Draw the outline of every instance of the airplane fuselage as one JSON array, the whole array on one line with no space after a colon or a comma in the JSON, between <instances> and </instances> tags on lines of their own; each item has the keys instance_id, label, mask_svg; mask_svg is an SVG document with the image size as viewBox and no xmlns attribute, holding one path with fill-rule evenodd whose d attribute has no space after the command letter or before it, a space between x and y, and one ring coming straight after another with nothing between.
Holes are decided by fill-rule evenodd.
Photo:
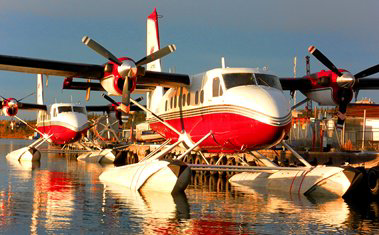
<instances>
[{"instance_id":1,"label":"airplane fuselage","mask_svg":"<svg viewBox=\"0 0 379 235\"><path fill-rule=\"evenodd\" d=\"M50 139L53 144L60 145L74 142L79 140L84 132L89 128L89 126L86 109L84 106L77 105L66 103L60 103L49 106L47 112L41 111L40 112L37 123L37 129L44 134L51 135Z\"/></svg>"},{"instance_id":2,"label":"airplane fuselage","mask_svg":"<svg viewBox=\"0 0 379 235\"><path fill-rule=\"evenodd\" d=\"M198 146L203 150L209 152L236 152L266 148L273 146L280 142L289 132L292 118L289 103L282 91L279 80L276 76L268 74L257 69L241 68L226 68L222 69L214 69L191 77L190 87L172 88L165 92L159 106L152 110L183 134L185 132L192 142L197 142L212 130L212 135ZM147 120L151 128L166 138L170 138L174 142L178 140L178 135L159 122L154 117L148 116Z\"/></svg>"}]
</instances>

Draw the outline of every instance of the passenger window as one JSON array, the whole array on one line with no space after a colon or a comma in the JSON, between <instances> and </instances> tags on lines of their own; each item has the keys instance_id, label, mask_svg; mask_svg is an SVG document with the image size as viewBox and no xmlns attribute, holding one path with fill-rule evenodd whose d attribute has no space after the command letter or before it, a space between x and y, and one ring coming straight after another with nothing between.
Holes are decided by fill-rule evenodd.
<instances>
[{"instance_id":1,"label":"passenger window","mask_svg":"<svg viewBox=\"0 0 379 235\"><path fill-rule=\"evenodd\" d=\"M170 104L170 109L174 108L173 107L173 97L171 97Z\"/></svg>"},{"instance_id":2,"label":"passenger window","mask_svg":"<svg viewBox=\"0 0 379 235\"><path fill-rule=\"evenodd\" d=\"M190 93L188 93L187 96L187 105L190 105Z\"/></svg>"},{"instance_id":3,"label":"passenger window","mask_svg":"<svg viewBox=\"0 0 379 235\"><path fill-rule=\"evenodd\" d=\"M199 100L199 93L200 92L196 91L195 96L195 105L197 105Z\"/></svg>"},{"instance_id":4,"label":"passenger window","mask_svg":"<svg viewBox=\"0 0 379 235\"><path fill-rule=\"evenodd\" d=\"M165 104L165 111L167 111L168 101L166 99Z\"/></svg>"},{"instance_id":5,"label":"passenger window","mask_svg":"<svg viewBox=\"0 0 379 235\"><path fill-rule=\"evenodd\" d=\"M172 97L174 98L174 108L176 108L177 102L177 97L176 96Z\"/></svg>"},{"instance_id":6,"label":"passenger window","mask_svg":"<svg viewBox=\"0 0 379 235\"><path fill-rule=\"evenodd\" d=\"M203 103L204 101L204 90L201 90L200 95L200 102Z\"/></svg>"},{"instance_id":7,"label":"passenger window","mask_svg":"<svg viewBox=\"0 0 379 235\"><path fill-rule=\"evenodd\" d=\"M219 94L220 84L220 79L217 77L213 79L213 97L217 97L221 94Z\"/></svg>"}]
</instances>

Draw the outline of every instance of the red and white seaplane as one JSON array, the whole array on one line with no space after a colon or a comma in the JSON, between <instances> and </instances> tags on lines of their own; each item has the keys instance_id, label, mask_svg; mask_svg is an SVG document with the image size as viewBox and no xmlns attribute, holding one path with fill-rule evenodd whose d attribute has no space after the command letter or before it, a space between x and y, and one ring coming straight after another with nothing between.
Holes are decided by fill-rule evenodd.
<instances>
[{"instance_id":1,"label":"red and white seaplane","mask_svg":"<svg viewBox=\"0 0 379 235\"><path fill-rule=\"evenodd\" d=\"M79 141L91 126L87 116L87 112L94 111L112 111L119 112L114 105L94 106L86 106L70 103L55 103L51 105L44 105L43 86L43 75L38 73L37 80L37 103L29 103L21 102L22 99L18 100L14 98L4 98L0 105L3 113L6 116L14 117L39 133L41 137L29 146L10 152L6 157L20 161L38 161L40 158L40 153L37 148L45 142L55 145L59 145L61 146ZM36 128L32 127L26 122L17 116L19 109L38 111L37 118ZM100 158L111 160L115 158L114 154L108 149L97 151L87 148L87 150L92 150L86 156L89 154L92 156L98 156L100 162Z\"/></svg>"},{"instance_id":2,"label":"red and white seaplane","mask_svg":"<svg viewBox=\"0 0 379 235\"><path fill-rule=\"evenodd\" d=\"M157 14L155 10L147 19L147 56L137 62L127 57L118 58L89 37L83 37L83 43L110 61L104 65L80 64L0 55L0 69L23 72L65 76L64 89L74 89L87 90L87 96L91 90L105 90L110 95L122 95L121 111L128 112L129 100L148 114L147 119L152 129L168 139L165 143L139 163L115 168L102 174L99 179L115 182L136 190L159 184L158 190L171 191L183 190L188 182L189 169L185 165L166 161L156 161L180 144L188 149L175 160L181 160L192 151L223 152L229 153L244 152L267 148L281 143L292 152L306 166L301 168L280 167L260 154L259 159L266 167L239 167L192 165L191 169L212 169L218 171L240 171L245 173L235 175L229 179L233 183L254 186L267 186L289 192L308 194L320 193L342 196L359 181L361 174L358 170L321 166L313 167L286 144L284 140L291 127L291 108L283 93L282 86L292 86L267 71L248 68L226 68L225 66L192 76L161 72L160 58L176 50L173 44L160 50ZM147 92L147 108L130 98L130 92ZM87 79L87 82L78 82L73 80L74 77ZM109 96L105 95L108 100L112 100ZM98 80L98 83L89 81Z\"/></svg>"}]
</instances>

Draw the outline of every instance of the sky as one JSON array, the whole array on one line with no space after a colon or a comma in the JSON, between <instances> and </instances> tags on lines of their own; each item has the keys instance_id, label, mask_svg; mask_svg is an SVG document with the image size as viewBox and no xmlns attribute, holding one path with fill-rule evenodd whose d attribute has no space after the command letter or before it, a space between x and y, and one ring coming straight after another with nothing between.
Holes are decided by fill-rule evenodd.
<instances>
[{"instance_id":1,"label":"sky","mask_svg":"<svg viewBox=\"0 0 379 235\"><path fill-rule=\"evenodd\" d=\"M82 36L87 35L101 44L118 57L127 56L137 60L146 55L146 18L156 6L158 14L162 16L159 20L161 46L174 43L177 47L176 51L162 60L164 70L174 69L177 73L196 74L221 66L221 57L225 57L227 67L261 67L268 66L272 72L280 77L293 77L293 57L297 56L297 77L305 75L305 58L309 46L314 45L326 55L337 67L346 69L354 74L379 63L379 31L377 25L379 21L379 1L375 0L358 1L354 0L288 0L284 1L272 0L259 1L255 0L209 0L177 1L170 0L148 1L113 0L103 1L77 0L54 1L32 0L0 0L0 54L93 64L104 64L106 60L81 43ZM45 100L47 104L58 102L79 102L83 104L107 104L99 92L91 92L91 101L85 102L85 91L62 90L63 77L50 76L48 86L45 90ZM0 71L0 96L21 98L35 91L35 75L14 72ZM375 91L360 91L359 98L368 97L379 103L379 93ZM311 56L311 72L327 69ZM23 117L32 119L36 115L22 112ZM35 96L24 100L26 102L35 102Z\"/></svg>"}]
</instances>

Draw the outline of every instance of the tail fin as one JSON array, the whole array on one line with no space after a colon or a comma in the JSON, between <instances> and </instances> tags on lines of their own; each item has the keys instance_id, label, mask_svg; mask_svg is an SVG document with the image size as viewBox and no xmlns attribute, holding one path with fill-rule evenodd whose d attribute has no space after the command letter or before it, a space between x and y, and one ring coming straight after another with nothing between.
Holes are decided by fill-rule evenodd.
<instances>
[{"instance_id":1,"label":"tail fin","mask_svg":"<svg viewBox=\"0 0 379 235\"><path fill-rule=\"evenodd\" d=\"M160 48L160 42L158 24L158 15L155 7L153 11L148 17L147 20L147 55L149 55L159 50ZM160 72L162 70L161 67L161 63L160 59L158 59L148 64L147 65L147 70Z\"/></svg>"},{"instance_id":2,"label":"tail fin","mask_svg":"<svg viewBox=\"0 0 379 235\"><path fill-rule=\"evenodd\" d=\"M160 49L160 42L158 24L158 15L155 7L153 11L148 17L147 20L147 55L148 55L157 51ZM152 92L148 92L146 96L147 97L146 101L147 107L154 112L158 112L159 106L164 94L164 90L162 86L157 86ZM153 71L160 72L162 71L161 64L161 59L156 60L147 64L147 70ZM148 112L147 117L148 118L151 116Z\"/></svg>"},{"instance_id":3,"label":"tail fin","mask_svg":"<svg viewBox=\"0 0 379 235\"><path fill-rule=\"evenodd\" d=\"M43 84L43 76L42 74L38 74L37 77L37 95L37 104L44 104ZM37 118L37 123L40 119L41 120L43 112L46 112L41 110L42 111L38 111Z\"/></svg>"}]
</instances>

